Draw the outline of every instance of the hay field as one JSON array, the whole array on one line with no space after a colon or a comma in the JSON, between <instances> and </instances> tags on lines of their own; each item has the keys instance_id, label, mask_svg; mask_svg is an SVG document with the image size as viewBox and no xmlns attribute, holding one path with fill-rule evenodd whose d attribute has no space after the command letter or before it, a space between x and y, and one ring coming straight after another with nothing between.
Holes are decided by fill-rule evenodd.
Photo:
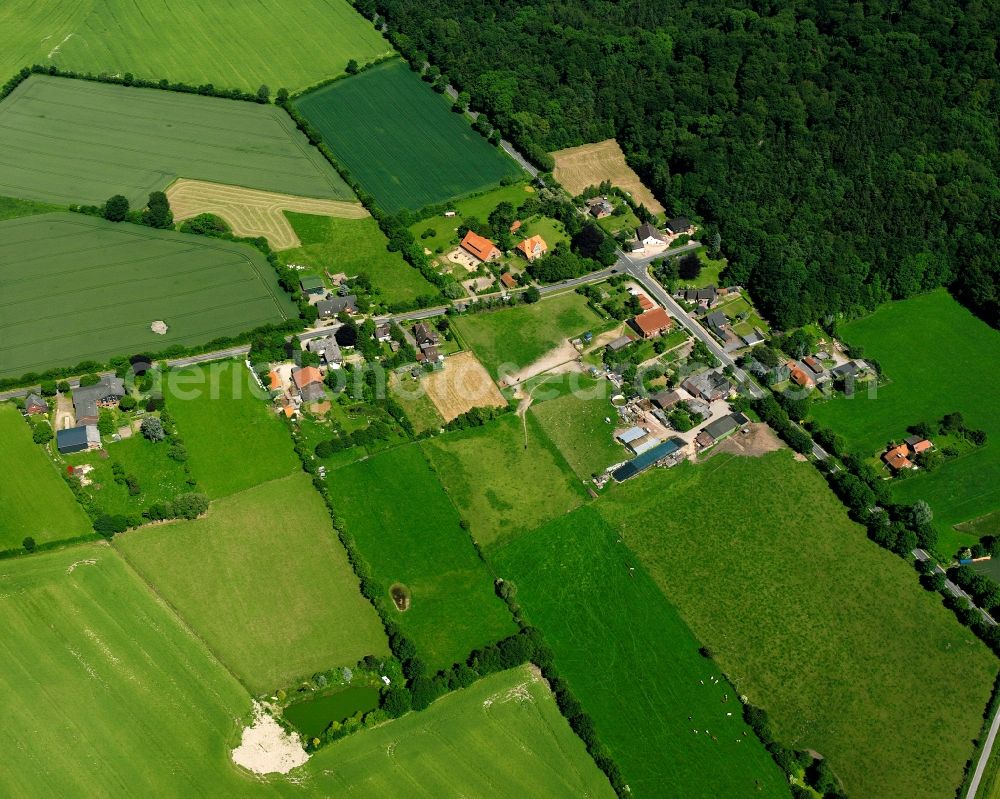
<instances>
[{"instance_id":1,"label":"hay field","mask_svg":"<svg viewBox=\"0 0 1000 799\"><path fill-rule=\"evenodd\" d=\"M349 59L364 63L391 52L391 47L378 31L344 0L297 0L293 4L276 0L213 0L209 4L174 0L138 3L133 0L77 0L61 3L32 0L6 0L0 6L0 73L4 80L26 64L53 65L82 72L121 74L128 72L145 79L162 79L254 91L262 84L269 85L272 95L282 86L293 92L343 72Z\"/></svg>"},{"instance_id":2,"label":"hay field","mask_svg":"<svg viewBox=\"0 0 1000 799\"><path fill-rule=\"evenodd\" d=\"M0 376L11 377L61 366L146 351L157 352L172 345L196 345L297 316L295 305L278 286L275 272L257 249L240 244L67 213L51 213L0 222ZM149 329L154 320L164 320L170 329L163 336Z\"/></svg>"},{"instance_id":3,"label":"hay field","mask_svg":"<svg viewBox=\"0 0 1000 799\"><path fill-rule=\"evenodd\" d=\"M284 212L289 211L315 215L353 219L361 219L370 216L360 203L310 198L181 178L173 183L166 192L176 222L180 222L202 213L212 213L227 221L236 235L247 237L265 236L273 250L285 250L301 246L301 242Z\"/></svg>"},{"instance_id":4,"label":"hay field","mask_svg":"<svg viewBox=\"0 0 1000 799\"><path fill-rule=\"evenodd\" d=\"M280 108L198 95L126 87L33 74L0 104L0 194L53 203L100 204L114 194L124 194L136 208L144 205L150 191L165 189L178 176L303 196L354 201L351 190Z\"/></svg>"},{"instance_id":5,"label":"hay field","mask_svg":"<svg viewBox=\"0 0 1000 799\"><path fill-rule=\"evenodd\" d=\"M445 358L443 369L431 373L424 378L423 385L427 394L443 418L447 422L474 408L485 407L505 407L507 402L483 366L472 352L462 352Z\"/></svg>"},{"instance_id":6,"label":"hay field","mask_svg":"<svg viewBox=\"0 0 1000 799\"><path fill-rule=\"evenodd\" d=\"M627 163L623 152L615 139L609 139L605 141L568 148L551 153L556 165L553 174L556 180L575 196L581 193L587 188L608 180L614 185L630 193L635 201L644 205L654 214L663 213L665 209Z\"/></svg>"},{"instance_id":7,"label":"hay field","mask_svg":"<svg viewBox=\"0 0 1000 799\"><path fill-rule=\"evenodd\" d=\"M373 195L381 207L391 214L407 208L412 210L491 187L507 176L521 175L517 164L471 129L468 120L450 110L450 105L400 59L393 59L346 80L338 81L294 100L296 107L320 133L324 140L360 184Z\"/></svg>"}]
</instances>

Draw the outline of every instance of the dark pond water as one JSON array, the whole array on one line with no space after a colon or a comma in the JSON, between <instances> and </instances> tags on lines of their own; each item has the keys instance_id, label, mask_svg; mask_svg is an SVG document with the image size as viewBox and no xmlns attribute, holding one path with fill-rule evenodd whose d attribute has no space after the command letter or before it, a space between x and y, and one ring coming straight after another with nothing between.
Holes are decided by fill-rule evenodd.
<instances>
[{"instance_id":1,"label":"dark pond water","mask_svg":"<svg viewBox=\"0 0 1000 799\"><path fill-rule=\"evenodd\" d=\"M318 737L332 721L342 722L360 711L364 713L377 708L379 703L379 689L375 687L347 687L339 692L296 703L286 708L283 716L304 735L308 737Z\"/></svg>"}]
</instances>

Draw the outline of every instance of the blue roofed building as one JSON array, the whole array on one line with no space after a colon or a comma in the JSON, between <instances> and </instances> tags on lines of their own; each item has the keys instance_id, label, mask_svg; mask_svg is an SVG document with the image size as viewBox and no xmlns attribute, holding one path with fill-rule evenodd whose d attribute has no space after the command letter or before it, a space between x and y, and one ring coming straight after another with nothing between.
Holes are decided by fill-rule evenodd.
<instances>
[{"instance_id":1,"label":"blue roofed building","mask_svg":"<svg viewBox=\"0 0 1000 799\"><path fill-rule=\"evenodd\" d=\"M640 455L624 464L612 472L612 477L618 482L622 482L639 474L663 459L679 451L685 445L681 439L675 437L669 439L646 451Z\"/></svg>"}]
</instances>

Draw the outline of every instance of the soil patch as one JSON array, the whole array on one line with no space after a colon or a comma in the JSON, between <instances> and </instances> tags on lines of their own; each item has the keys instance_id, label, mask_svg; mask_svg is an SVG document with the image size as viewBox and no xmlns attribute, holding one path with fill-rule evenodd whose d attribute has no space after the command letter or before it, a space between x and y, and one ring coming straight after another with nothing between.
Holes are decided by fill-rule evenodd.
<instances>
[{"instance_id":1,"label":"soil patch","mask_svg":"<svg viewBox=\"0 0 1000 799\"><path fill-rule=\"evenodd\" d=\"M389 590L390 595L397 610L401 612L405 612L410 608L411 600L411 596L408 588L404 584L396 583L391 586Z\"/></svg>"},{"instance_id":2,"label":"soil patch","mask_svg":"<svg viewBox=\"0 0 1000 799\"><path fill-rule=\"evenodd\" d=\"M786 447L770 427L762 423L752 423L746 434L736 432L714 447L703 457L698 460L708 460L716 454L722 452L738 456L757 457Z\"/></svg>"},{"instance_id":3,"label":"soil patch","mask_svg":"<svg viewBox=\"0 0 1000 799\"><path fill-rule=\"evenodd\" d=\"M448 422L473 408L482 407L502 407L507 404L505 399L485 369L472 352L463 352L445 358L443 369L429 373L423 382L425 390L444 420Z\"/></svg>"},{"instance_id":4,"label":"soil patch","mask_svg":"<svg viewBox=\"0 0 1000 799\"><path fill-rule=\"evenodd\" d=\"M280 773L284 774L305 763L309 757L302 745L298 735L286 731L260 704L255 702L253 722L243 732L240 746L232 750L231 757L235 763L257 774Z\"/></svg>"}]
</instances>

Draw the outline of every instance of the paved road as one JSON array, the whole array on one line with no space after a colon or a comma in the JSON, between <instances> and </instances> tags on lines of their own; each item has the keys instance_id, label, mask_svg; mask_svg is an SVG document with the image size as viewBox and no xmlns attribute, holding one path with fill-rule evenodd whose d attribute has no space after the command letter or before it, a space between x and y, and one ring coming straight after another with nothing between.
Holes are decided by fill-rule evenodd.
<instances>
[{"instance_id":1,"label":"paved road","mask_svg":"<svg viewBox=\"0 0 1000 799\"><path fill-rule=\"evenodd\" d=\"M981 780L993 748L997 734L1000 729L1000 707L994 715L985 741L966 794L966 799L975 799Z\"/></svg>"}]
</instances>

